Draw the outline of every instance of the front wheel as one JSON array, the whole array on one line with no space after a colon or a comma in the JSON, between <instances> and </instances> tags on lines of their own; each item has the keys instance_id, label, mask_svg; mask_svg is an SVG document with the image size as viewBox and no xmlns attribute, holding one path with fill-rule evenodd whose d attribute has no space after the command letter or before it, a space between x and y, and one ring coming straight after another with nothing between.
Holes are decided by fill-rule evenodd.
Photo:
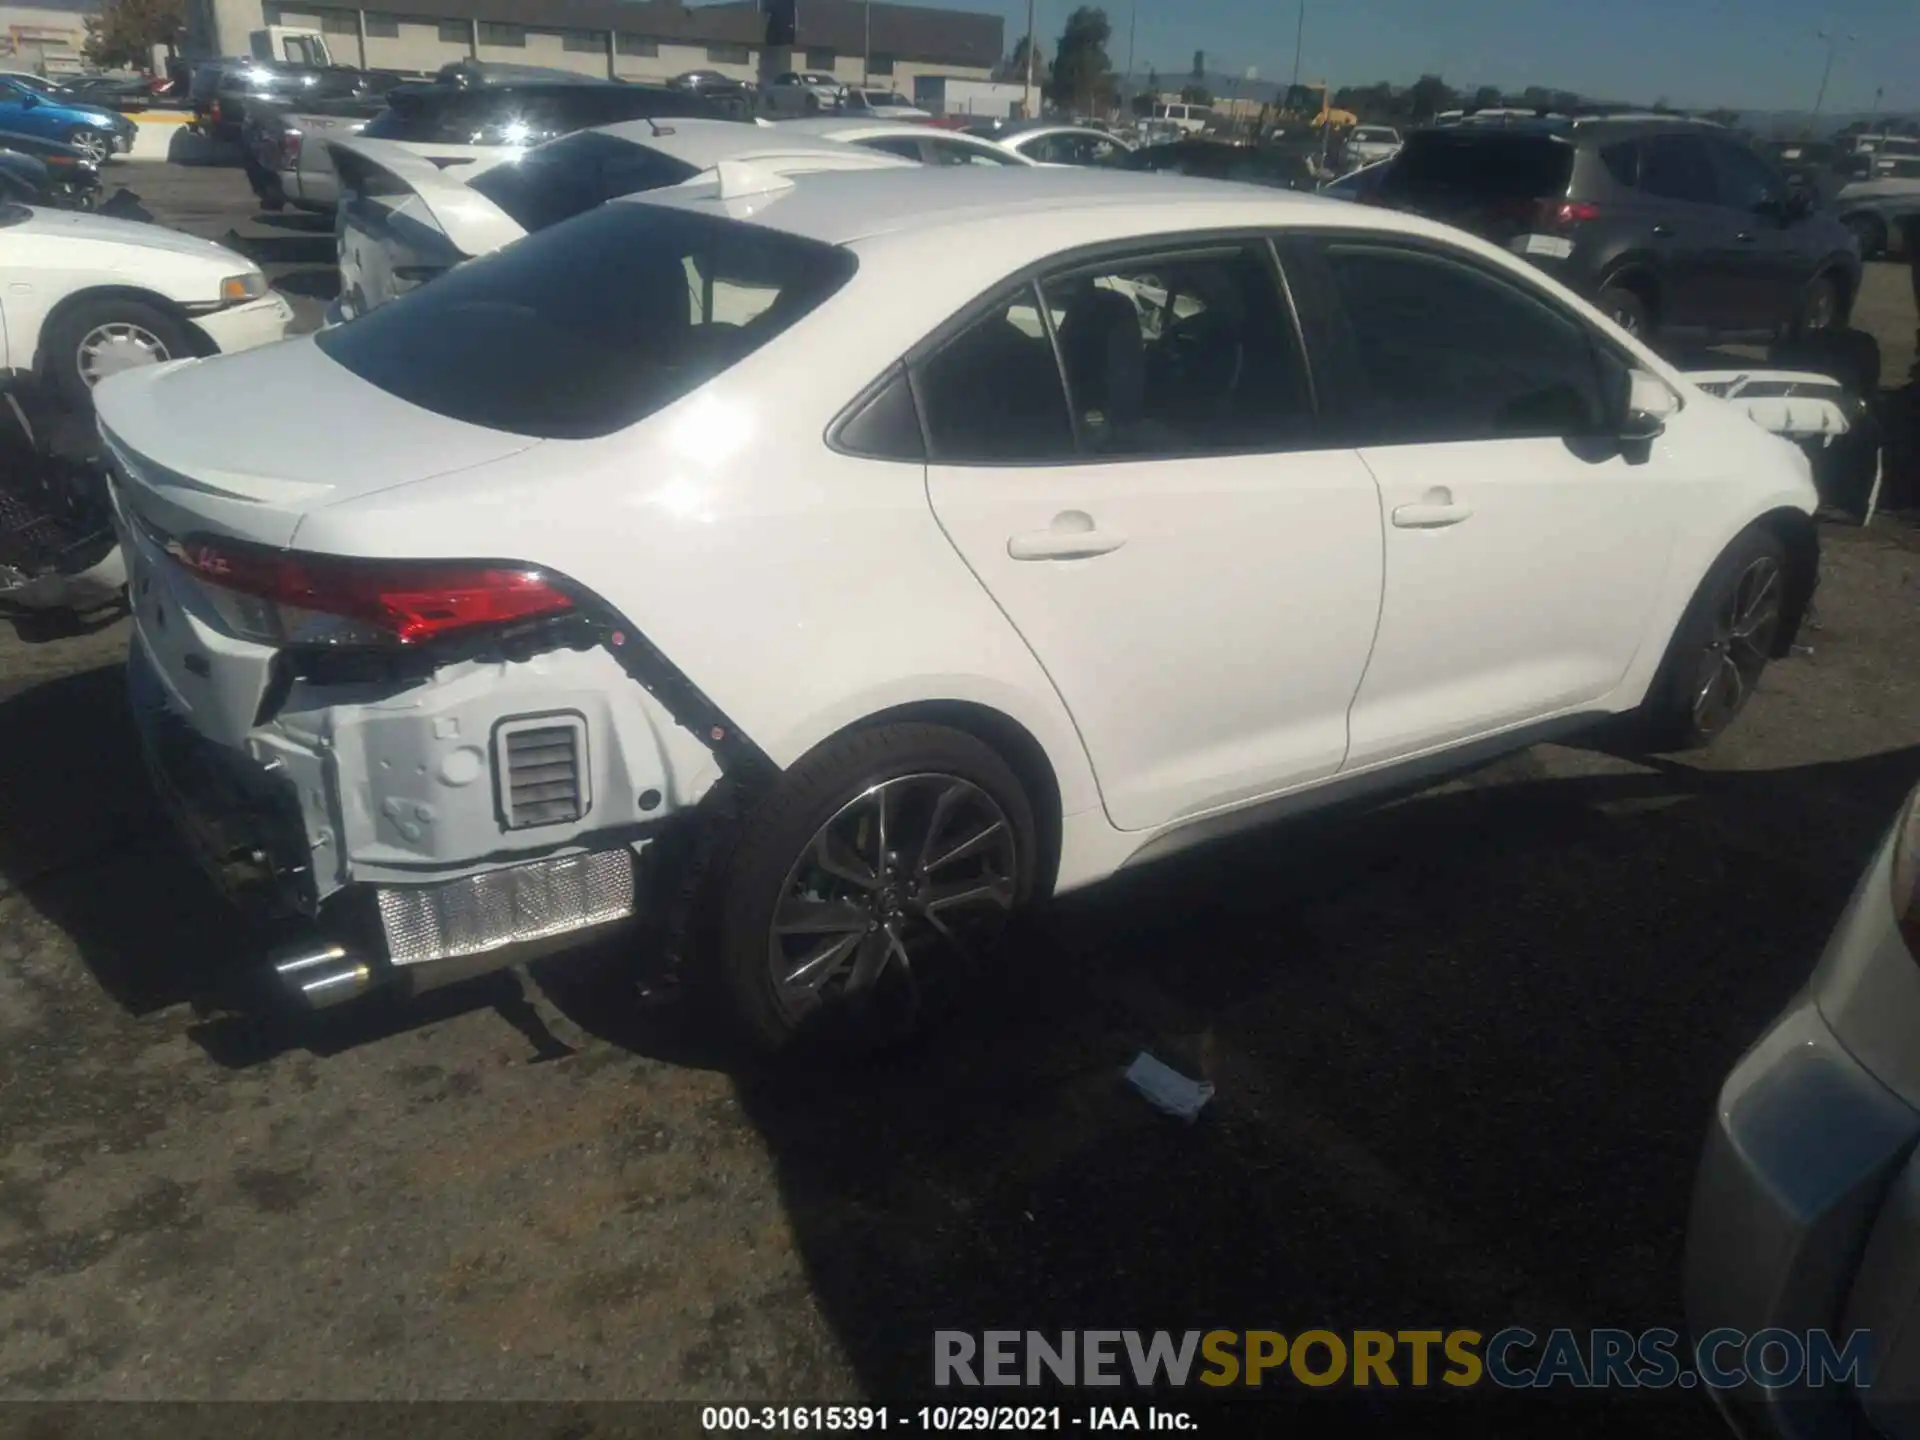
<instances>
[{"instance_id":1,"label":"front wheel","mask_svg":"<svg viewBox=\"0 0 1920 1440\"><path fill-rule=\"evenodd\" d=\"M1652 330L1651 316L1646 301L1636 292L1622 285L1610 284L1602 289L1596 301L1597 308L1624 331L1637 338L1646 339Z\"/></svg>"},{"instance_id":2,"label":"front wheel","mask_svg":"<svg viewBox=\"0 0 1920 1440\"><path fill-rule=\"evenodd\" d=\"M1000 754L972 736L943 726L903 722L848 733L820 746L783 775L750 815L712 893L715 917L708 929L727 1007L759 1049L772 1054L792 1049L799 1040L857 1054L903 1038L985 979L983 969L1012 916L1033 894L1037 835L1030 801Z\"/></svg>"},{"instance_id":3,"label":"front wheel","mask_svg":"<svg viewBox=\"0 0 1920 1440\"><path fill-rule=\"evenodd\" d=\"M47 327L42 343L48 378L62 400L72 409L84 412L91 403L91 391L98 382L119 371L186 357L196 353L186 322L148 302L115 296L83 300L69 308Z\"/></svg>"},{"instance_id":4,"label":"front wheel","mask_svg":"<svg viewBox=\"0 0 1920 1440\"><path fill-rule=\"evenodd\" d=\"M1801 297L1797 311L1790 321L1789 335L1794 339L1830 331L1840 323L1840 288L1832 276L1823 274L1811 281Z\"/></svg>"},{"instance_id":5,"label":"front wheel","mask_svg":"<svg viewBox=\"0 0 1920 1440\"><path fill-rule=\"evenodd\" d=\"M97 165L104 165L114 153L113 139L106 132L90 127L73 128L65 138L67 143L82 151L90 161Z\"/></svg>"},{"instance_id":6,"label":"front wheel","mask_svg":"<svg viewBox=\"0 0 1920 1440\"><path fill-rule=\"evenodd\" d=\"M1641 748L1659 752L1704 747L1724 732L1748 704L1773 653L1785 612L1788 579L1785 547L1777 536L1757 527L1738 536L1710 569L1681 620L1641 712Z\"/></svg>"}]
</instances>

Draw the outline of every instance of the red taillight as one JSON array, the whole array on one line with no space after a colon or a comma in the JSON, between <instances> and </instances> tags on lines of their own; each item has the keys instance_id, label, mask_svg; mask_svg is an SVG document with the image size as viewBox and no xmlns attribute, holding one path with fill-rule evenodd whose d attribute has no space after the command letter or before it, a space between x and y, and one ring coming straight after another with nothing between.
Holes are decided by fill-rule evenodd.
<instances>
[{"instance_id":1,"label":"red taillight","mask_svg":"<svg viewBox=\"0 0 1920 1440\"><path fill-rule=\"evenodd\" d=\"M282 168L297 168L302 150L302 134L298 131L285 131L282 136L281 145Z\"/></svg>"},{"instance_id":2,"label":"red taillight","mask_svg":"<svg viewBox=\"0 0 1920 1440\"><path fill-rule=\"evenodd\" d=\"M571 611L574 602L536 570L458 562L370 561L285 552L196 538L168 546L175 559L204 585L223 617L241 635L273 644L414 645L455 633Z\"/></svg>"},{"instance_id":3,"label":"red taillight","mask_svg":"<svg viewBox=\"0 0 1920 1440\"><path fill-rule=\"evenodd\" d=\"M1591 203L1567 201L1559 202L1546 201L1541 203L1542 219L1548 224L1558 229L1598 218L1599 209Z\"/></svg>"},{"instance_id":4,"label":"red taillight","mask_svg":"<svg viewBox=\"0 0 1920 1440\"><path fill-rule=\"evenodd\" d=\"M221 106L219 100L215 99L210 102L208 109L208 115L211 122L219 123L221 119Z\"/></svg>"}]
</instances>

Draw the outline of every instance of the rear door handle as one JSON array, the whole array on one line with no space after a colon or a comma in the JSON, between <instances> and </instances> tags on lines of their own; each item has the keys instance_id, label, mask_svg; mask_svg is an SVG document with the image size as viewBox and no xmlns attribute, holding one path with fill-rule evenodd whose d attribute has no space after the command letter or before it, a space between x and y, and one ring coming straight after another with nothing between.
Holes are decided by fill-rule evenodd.
<instances>
[{"instance_id":1,"label":"rear door handle","mask_svg":"<svg viewBox=\"0 0 1920 1440\"><path fill-rule=\"evenodd\" d=\"M1126 536L1115 531L1099 531L1085 512L1069 511L1057 515L1049 528L1016 535L1009 538L1006 548L1011 559L1022 561L1058 560L1094 557L1112 552L1126 543Z\"/></svg>"},{"instance_id":2,"label":"rear door handle","mask_svg":"<svg viewBox=\"0 0 1920 1440\"><path fill-rule=\"evenodd\" d=\"M1471 517L1473 513L1472 507L1447 501L1418 503L1396 507L1392 513L1392 522L1396 528L1415 529L1440 529L1457 524Z\"/></svg>"},{"instance_id":3,"label":"rear door handle","mask_svg":"<svg viewBox=\"0 0 1920 1440\"><path fill-rule=\"evenodd\" d=\"M1008 541L1008 554L1012 559L1022 561L1055 560L1094 557L1112 552L1126 543L1124 537L1112 532L1087 531L1083 532L1060 532L1045 530L1013 536Z\"/></svg>"},{"instance_id":4,"label":"rear door handle","mask_svg":"<svg viewBox=\"0 0 1920 1440\"><path fill-rule=\"evenodd\" d=\"M1660 238L1670 238L1675 233L1672 226L1663 223L1653 225L1651 232L1653 236Z\"/></svg>"},{"instance_id":5,"label":"rear door handle","mask_svg":"<svg viewBox=\"0 0 1920 1440\"><path fill-rule=\"evenodd\" d=\"M1752 243L1756 237L1754 232L1748 231L1741 231L1736 234L1736 240L1743 243Z\"/></svg>"}]
</instances>

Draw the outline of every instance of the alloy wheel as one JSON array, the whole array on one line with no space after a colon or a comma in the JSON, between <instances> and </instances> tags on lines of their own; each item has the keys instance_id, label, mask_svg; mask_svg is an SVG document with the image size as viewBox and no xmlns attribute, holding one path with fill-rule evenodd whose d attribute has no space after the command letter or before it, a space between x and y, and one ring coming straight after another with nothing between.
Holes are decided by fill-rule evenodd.
<instances>
[{"instance_id":1,"label":"alloy wheel","mask_svg":"<svg viewBox=\"0 0 1920 1440\"><path fill-rule=\"evenodd\" d=\"M1808 299L1802 327L1806 332L1821 331L1831 328L1835 321L1837 306L1835 294L1831 284L1823 281L1816 283Z\"/></svg>"},{"instance_id":2,"label":"alloy wheel","mask_svg":"<svg viewBox=\"0 0 1920 1440\"><path fill-rule=\"evenodd\" d=\"M89 160L97 164L104 164L113 155L110 139L100 131L84 130L75 133L69 142L87 156Z\"/></svg>"},{"instance_id":3,"label":"alloy wheel","mask_svg":"<svg viewBox=\"0 0 1920 1440\"><path fill-rule=\"evenodd\" d=\"M1748 564L1716 613L1712 635L1703 656L1691 713L1701 736L1715 736L1733 720L1750 696L1769 657L1781 617L1783 579L1780 564L1771 556L1761 556Z\"/></svg>"},{"instance_id":4,"label":"alloy wheel","mask_svg":"<svg viewBox=\"0 0 1920 1440\"><path fill-rule=\"evenodd\" d=\"M872 1014L883 1005L893 1029L910 1029L930 988L967 978L1004 929L1015 902L1019 859L1014 831L998 803L980 787L955 775L922 773L877 783L841 807L812 837L788 872L777 902L769 936L768 967L779 1007L796 1024L828 1007Z\"/></svg>"},{"instance_id":5,"label":"alloy wheel","mask_svg":"<svg viewBox=\"0 0 1920 1440\"><path fill-rule=\"evenodd\" d=\"M89 388L111 375L130 369L161 363L171 358L165 343L147 328L131 322L119 321L96 326L83 336L76 350L76 364L80 375Z\"/></svg>"}]
</instances>

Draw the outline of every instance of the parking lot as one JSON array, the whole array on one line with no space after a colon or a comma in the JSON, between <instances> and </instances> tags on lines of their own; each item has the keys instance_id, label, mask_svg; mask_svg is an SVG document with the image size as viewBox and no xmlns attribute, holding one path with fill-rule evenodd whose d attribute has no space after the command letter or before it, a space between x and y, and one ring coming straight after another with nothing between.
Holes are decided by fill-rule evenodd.
<instances>
[{"instance_id":1,"label":"parking lot","mask_svg":"<svg viewBox=\"0 0 1920 1440\"><path fill-rule=\"evenodd\" d=\"M1124 886L1081 893L1028 927L981 1008L910 1053L846 1072L768 1075L733 1063L693 1016L631 1004L607 955L490 979L419 1002L294 1023L218 1004L251 941L188 866L150 802L120 692L125 623L83 635L0 634L0 1396L57 1399L660 1399L920 1403L936 1328L1445 1327L1680 1326L1679 1275L1689 1186L1714 1091L1733 1058L1798 986L1920 765L1920 531L1894 518L1867 530L1829 525L1817 629L1712 751L1646 766L1579 748L1544 747L1371 814L1335 817L1190 853ZM334 240L325 219L256 215L238 169L122 164L115 171L165 223L236 244L261 262L310 327L331 291ZM1705 1399L1567 1401L1566 1432L1722 1433ZM1141 1048L1216 1083L1217 1096L1192 1128L1155 1113L1118 1076ZM1910 365L1915 324L1902 270L1873 264L1855 319L1880 339L1888 376ZM1477 1419L1540 1434L1537 1410L1506 1398ZM1343 1402L1391 1420L1405 1402L1362 1393Z\"/></svg>"}]
</instances>

